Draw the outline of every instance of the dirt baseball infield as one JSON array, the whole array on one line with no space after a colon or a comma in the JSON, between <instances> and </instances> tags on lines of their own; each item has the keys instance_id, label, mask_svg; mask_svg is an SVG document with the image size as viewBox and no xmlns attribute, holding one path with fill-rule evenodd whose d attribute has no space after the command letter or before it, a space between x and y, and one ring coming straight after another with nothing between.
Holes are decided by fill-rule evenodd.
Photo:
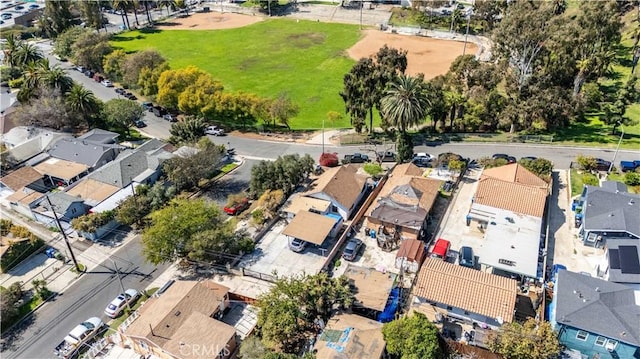
<instances>
[{"instance_id":1,"label":"dirt baseball infield","mask_svg":"<svg viewBox=\"0 0 640 359\"><path fill-rule=\"evenodd\" d=\"M463 52L464 43L457 41L443 40L418 36L393 34L374 30L365 30L363 38L347 51L349 56L356 60L373 55L385 44L391 47L407 51L408 66L406 73L412 75L424 73L426 80L447 72L452 61ZM184 18L177 18L158 25L158 29L167 29L208 30L238 28L262 21L264 17L238 14L234 13L196 13ZM467 43L466 54L475 54L478 48L474 43Z\"/></svg>"}]
</instances>

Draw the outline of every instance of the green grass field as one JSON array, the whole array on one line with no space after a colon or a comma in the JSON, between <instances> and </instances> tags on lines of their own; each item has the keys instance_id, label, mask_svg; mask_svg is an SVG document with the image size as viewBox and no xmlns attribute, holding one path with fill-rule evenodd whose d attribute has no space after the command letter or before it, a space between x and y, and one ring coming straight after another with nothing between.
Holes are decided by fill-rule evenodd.
<instances>
[{"instance_id":1,"label":"green grass field","mask_svg":"<svg viewBox=\"0 0 640 359\"><path fill-rule=\"evenodd\" d=\"M279 93L286 92L300 108L300 114L290 122L293 129L321 128L322 121L330 110L344 113L344 103L339 95L342 88L343 77L356 62L347 56L345 50L354 45L360 38L360 29L355 25L274 19L239 28L226 30L171 30L133 31L116 36L112 44L129 52L148 49L157 49L168 61L173 69L194 65L212 74L214 78L220 80L228 91L242 90L266 97L277 97ZM347 116L340 122L333 123L331 127L350 127Z\"/></svg>"}]
</instances>

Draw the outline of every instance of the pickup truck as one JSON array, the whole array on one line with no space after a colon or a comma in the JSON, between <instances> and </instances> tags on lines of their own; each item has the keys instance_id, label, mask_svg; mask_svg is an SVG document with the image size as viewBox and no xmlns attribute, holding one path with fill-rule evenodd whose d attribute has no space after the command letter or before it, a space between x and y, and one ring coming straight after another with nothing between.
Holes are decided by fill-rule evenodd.
<instances>
[{"instance_id":1,"label":"pickup truck","mask_svg":"<svg viewBox=\"0 0 640 359\"><path fill-rule=\"evenodd\" d=\"M370 162L370 160L368 156L363 154L357 153L352 154L354 155L345 155L343 159L343 163L347 164L348 163L363 163Z\"/></svg>"},{"instance_id":2,"label":"pickup truck","mask_svg":"<svg viewBox=\"0 0 640 359\"><path fill-rule=\"evenodd\" d=\"M621 171L626 172L630 171L631 172L636 171L636 169L640 167L640 160L636 160L632 161L621 161L620 163L620 167Z\"/></svg>"},{"instance_id":3,"label":"pickup truck","mask_svg":"<svg viewBox=\"0 0 640 359\"><path fill-rule=\"evenodd\" d=\"M64 339L64 340L55 347L54 352L56 357L67 359L77 357L82 346L94 337L102 327L104 324L100 318L96 317L91 317L74 328Z\"/></svg>"}]
</instances>

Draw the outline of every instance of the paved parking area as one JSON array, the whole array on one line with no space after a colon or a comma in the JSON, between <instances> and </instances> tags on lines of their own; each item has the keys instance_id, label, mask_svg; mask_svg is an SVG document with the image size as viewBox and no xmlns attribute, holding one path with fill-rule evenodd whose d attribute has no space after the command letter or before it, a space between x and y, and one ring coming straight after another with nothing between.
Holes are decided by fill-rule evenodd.
<instances>
[{"instance_id":1,"label":"paved parking area","mask_svg":"<svg viewBox=\"0 0 640 359\"><path fill-rule=\"evenodd\" d=\"M361 240L364 244L358 255L354 261L348 262L341 258L341 265L333 270L334 276L339 276L345 273L348 264L368 268L372 268L382 272L391 272L399 274L399 269L395 267L395 258L397 253L397 249L390 252L383 251L380 247L378 247L376 239L365 234L366 226L362 225L358 230L354 237Z\"/></svg>"},{"instance_id":2,"label":"paved parking area","mask_svg":"<svg viewBox=\"0 0 640 359\"><path fill-rule=\"evenodd\" d=\"M273 226L271 230L261 239L253 253L246 255L240 263L240 267L265 274L272 275L275 271L278 276L290 276L303 273L310 274L315 274L320 271L331 249L336 244L336 239L327 239L321 248L309 244L302 253L293 252L288 246L288 240L286 236L281 234L286 226L286 222L282 220Z\"/></svg>"}]
</instances>

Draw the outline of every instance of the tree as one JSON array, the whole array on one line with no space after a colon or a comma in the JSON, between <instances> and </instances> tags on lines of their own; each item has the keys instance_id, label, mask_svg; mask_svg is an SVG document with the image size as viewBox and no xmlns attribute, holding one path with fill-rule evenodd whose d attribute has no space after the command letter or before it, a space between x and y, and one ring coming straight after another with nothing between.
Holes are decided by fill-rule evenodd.
<instances>
[{"instance_id":1,"label":"tree","mask_svg":"<svg viewBox=\"0 0 640 359\"><path fill-rule=\"evenodd\" d=\"M299 108L290 98L286 93L280 93L278 97L274 99L270 102L269 111L269 115L273 122L274 128L277 122L287 127L287 129L290 129L289 122L290 118L296 116L299 112Z\"/></svg>"},{"instance_id":2,"label":"tree","mask_svg":"<svg viewBox=\"0 0 640 359\"><path fill-rule=\"evenodd\" d=\"M103 68L105 73L111 80L116 81L121 81L123 78L123 70L125 62L127 59L127 55L125 51L121 49L117 49L107 55L103 59Z\"/></svg>"},{"instance_id":3,"label":"tree","mask_svg":"<svg viewBox=\"0 0 640 359\"><path fill-rule=\"evenodd\" d=\"M375 178L379 178L385 171L380 164L376 163L366 163L363 168L366 173Z\"/></svg>"},{"instance_id":4,"label":"tree","mask_svg":"<svg viewBox=\"0 0 640 359\"><path fill-rule=\"evenodd\" d=\"M405 75L401 75L391 82L386 94L381 101L381 109L384 116L390 124L398 129L402 133L406 133L408 127L416 126L425 120L429 105L428 99L425 90L424 80L422 76L413 77Z\"/></svg>"},{"instance_id":5,"label":"tree","mask_svg":"<svg viewBox=\"0 0 640 359\"><path fill-rule=\"evenodd\" d=\"M158 68L167 61L162 57L160 53L155 50L145 50L143 51L136 52L125 57L121 65L122 77L124 82L131 87L137 86L141 78L141 73L144 68L152 70Z\"/></svg>"},{"instance_id":6,"label":"tree","mask_svg":"<svg viewBox=\"0 0 640 359\"><path fill-rule=\"evenodd\" d=\"M135 225L139 227L143 227L147 224L146 217L150 212L159 209L176 195L176 189L172 186L166 186L160 182L156 182L153 186L149 187L144 185L137 186L135 189L136 195L129 197L120 203L116 209L116 218L118 222L127 225Z\"/></svg>"},{"instance_id":7,"label":"tree","mask_svg":"<svg viewBox=\"0 0 640 359\"><path fill-rule=\"evenodd\" d=\"M106 122L110 125L123 130L129 134L131 125L132 127L135 122L144 116L144 110L141 105L137 102L126 99L113 99L108 101L104 104L103 113Z\"/></svg>"},{"instance_id":8,"label":"tree","mask_svg":"<svg viewBox=\"0 0 640 359\"><path fill-rule=\"evenodd\" d=\"M157 83L158 89L157 101L161 105L170 109L178 109L179 107L180 96L188 87L193 86L199 81L212 84L220 84L211 79L211 75L201 70L194 66L189 66L185 68L174 70L167 70L161 73ZM192 87L190 92L194 92L198 90ZM201 80L201 76L206 79ZM209 91L213 89L206 89ZM185 102L187 99L183 99Z\"/></svg>"},{"instance_id":9,"label":"tree","mask_svg":"<svg viewBox=\"0 0 640 359\"><path fill-rule=\"evenodd\" d=\"M505 9L507 5L507 1L503 0L495 1L497 0L476 0L474 3L474 7L473 18L477 18L481 20L484 32L488 32L494 29L495 25L498 21L500 15Z\"/></svg>"},{"instance_id":10,"label":"tree","mask_svg":"<svg viewBox=\"0 0 640 359\"><path fill-rule=\"evenodd\" d=\"M102 72L103 70L103 60L106 55L113 51L113 49L109 43L109 34L101 34L94 32L87 32L80 35L73 46L73 53L74 63Z\"/></svg>"},{"instance_id":11,"label":"tree","mask_svg":"<svg viewBox=\"0 0 640 359\"><path fill-rule=\"evenodd\" d=\"M579 155L576 160L580 168L581 169L585 171L591 172L597 170L597 162L595 158L596 157Z\"/></svg>"},{"instance_id":12,"label":"tree","mask_svg":"<svg viewBox=\"0 0 640 359\"><path fill-rule=\"evenodd\" d=\"M306 332L314 331L314 323L319 317L326 322L332 309L337 307L348 308L353 304L353 295L349 288L347 277L331 278L326 272L313 275L303 275L278 278L271 289L266 293L260 295L256 304L260 308L257 326L262 337L262 342L268 348L287 353L296 353L307 338Z\"/></svg>"},{"instance_id":13,"label":"tree","mask_svg":"<svg viewBox=\"0 0 640 359\"><path fill-rule=\"evenodd\" d=\"M3 327L7 328L7 324L12 322L19 314L19 307L15 305L22 296L22 290L20 282L15 282L8 287L9 288L0 287L0 296L2 300L0 302L0 317L2 321Z\"/></svg>"},{"instance_id":14,"label":"tree","mask_svg":"<svg viewBox=\"0 0 640 359\"><path fill-rule=\"evenodd\" d=\"M72 26L74 17L71 12L72 2L66 1L46 0L44 6L44 12L39 21L40 24L43 30L49 37L54 38Z\"/></svg>"},{"instance_id":15,"label":"tree","mask_svg":"<svg viewBox=\"0 0 640 359\"><path fill-rule=\"evenodd\" d=\"M226 255L237 254L248 246L247 240L239 237L234 233L235 225L224 216L216 204L206 202L202 199L174 199L166 206L150 214L151 225L143 231L142 237L143 247L143 253L149 262L156 264L172 261L179 258L184 258L194 260L218 260Z\"/></svg>"},{"instance_id":16,"label":"tree","mask_svg":"<svg viewBox=\"0 0 640 359\"><path fill-rule=\"evenodd\" d=\"M48 87L52 89L56 90L63 94L67 94L74 84L73 80L69 77L65 71L57 65L52 68L48 68L48 61L46 61L47 68L44 69L43 78L43 84Z\"/></svg>"},{"instance_id":17,"label":"tree","mask_svg":"<svg viewBox=\"0 0 640 359\"><path fill-rule=\"evenodd\" d=\"M95 123L102 109L102 102L90 91L85 88L81 85L74 83L66 97L66 104L70 113L73 114L85 122L90 129Z\"/></svg>"},{"instance_id":18,"label":"tree","mask_svg":"<svg viewBox=\"0 0 640 359\"><path fill-rule=\"evenodd\" d=\"M530 159L522 159L518 161L518 163L539 177L549 182L551 178L551 176L553 169L553 163L547 159L541 158L537 158L532 160Z\"/></svg>"},{"instance_id":19,"label":"tree","mask_svg":"<svg viewBox=\"0 0 640 359\"><path fill-rule=\"evenodd\" d=\"M259 196L267 190L282 190L287 197L311 172L314 167L314 161L307 153L303 158L296 154L289 155L280 156L274 161L261 161L251 169L250 192L254 198Z\"/></svg>"},{"instance_id":20,"label":"tree","mask_svg":"<svg viewBox=\"0 0 640 359\"><path fill-rule=\"evenodd\" d=\"M131 28L129 22L129 20L127 12L128 8L132 5L130 0L112 0L112 7L115 9L119 9L121 13L123 23L123 27L126 29L130 29Z\"/></svg>"},{"instance_id":21,"label":"tree","mask_svg":"<svg viewBox=\"0 0 640 359\"><path fill-rule=\"evenodd\" d=\"M214 102L217 95L224 89L221 83L215 80L208 74L202 73L197 77L195 82L185 87L178 97L178 108L183 112L190 115L201 116L203 115L203 110Z\"/></svg>"},{"instance_id":22,"label":"tree","mask_svg":"<svg viewBox=\"0 0 640 359\"><path fill-rule=\"evenodd\" d=\"M162 73L170 69L169 65L165 62L155 68L151 68L145 67L141 69L137 84L140 89L140 91L143 95L150 96L156 95L158 92L158 81Z\"/></svg>"},{"instance_id":23,"label":"tree","mask_svg":"<svg viewBox=\"0 0 640 359\"><path fill-rule=\"evenodd\" d=\"M18 62L17 53L19 48L21 44L21 40L19 40L15 34L11 33L5 38L5 42L2 49L4 55L3 62L6 65L10 67L18 67Z\"/></svg>"},{"instance_id":24,"label":"tree","mask_svg":"<svg viewBox=\"0 0 640 359\"><path fill-rule=\"evenodd\" d=\"M56 39L53 50L55 54L62 58L72 58L74 54L74 48L73 46L78 39L84 34L89 32L90 30L83 28L79 26L74 26L69 28L59 35Z\"/></svg>"},{"instance_id":25,"label":"tree","mask_svg":"<svg viewBox=\"0 0 640 359\"><path fill-rule=\"evenodd\" d=\"M425 359L438 359L443 357L443 351L440 346L439 339L438 330L424 314L415 311L412 316L405 316L383 325L382 331L388 352L402 359L412 359L416 358Z\"/></svg>"},{"instance_id":26,"label":"tree","mask_svg":"<svg viewBox=\"0 0 640 359\"><path fill-rule=\"evenodd\" d=\"M489 347L492 351L501 355L506 359L516 358L521 359L540 359L553 358L560 354L561 347L558 338L557 333L551 328L551 324L545 321L538 323L534 318L530 318L523 324L515 322L503 325L500 330L490 335L489 342Z\"/></svg>"},{"instance_id":27,"label":"tree","mask_svg":"<svg viewBox=\"0 0 640 359\"><path fill-rule=\"evenodd\" d=\"M274 218L277 214L277 210L283 202L284 198L284 192L281 190L266 190L259 198L257 201L257 206L263 209L263 217L269 218Z\"/></svg>"},{"instance_id":28,"label":"tree","mask_svg":"<svg viewBox=\"0 0 640 359\"><path fill-rule=\"evenodd\" d=\"M224 146L217 146L210 141L207 137L203 137L198 143L197 148L195 148L189 153L183 156L176 156L165 161L163 165L164 172L172 183L180 191L185 190L189 190L199 185L200 181L209 177L220 167L223 154L226 152Z\"/></svg>"},{"instance_id":29,"label":"tree","mask_svg":"<svg viewBox=\"0 0 640 359\"><path fill-rule=\"evenodd\" d=\"M15 52L12 52L12 60L15 64L15 66L23 68L27 65L33 63L38 63L45 57L37 46L33 44L20 41Z\"/></svg>"},{"instance_id":30,"label":"tree","mask_svg":"<svg viewBox=\"0 0 640 359\"><path fill-rule=\"evenodd\" d=\"M30 126L43 127L57 129L61 129L67 126L75 126L74 117L69 115L66 106L60 93L52 90L43 89L39 89L37 97L31 99L30 102L21 104L12 115L12 118L15 123L25 126Z\"/></svg>"},{"instance_id":31,"label":"tree","mask_svg":"<svg viewBox=\"0 0 640 359\"><path fill-rule=\"evenodd\" d=\"M99 0L91 0L87 1L83 1L77 3L83 18L86 25L98 31L103 28L104 22L103 15L101 9L101 4Z\"/></svg>"},{"instance_id":32,"label":"tree","mask_svg":"<svg viewBox=\"0 0 640 359\"><path fill-rule=\"evenodd\" d=\"M174 144L189 143L196 143L201 137L205 135L204 128L205 130L205 123L202 117L188 116L171 125L170 131L171 137L168 141Z\"/></svg>"},{"instance_id":33,"label":"tree","mask_svg":"<svg viewBox=\"0 0 640 359\"><path fill-rule=\"evenodd\" d=\"M414 152L413 151L413 144L410 136L408 133L398 132L396 136L396 143L397 155L396 153L398 163L404 163L410 161L413 157Z\"/></svg>"}]
</instances>

